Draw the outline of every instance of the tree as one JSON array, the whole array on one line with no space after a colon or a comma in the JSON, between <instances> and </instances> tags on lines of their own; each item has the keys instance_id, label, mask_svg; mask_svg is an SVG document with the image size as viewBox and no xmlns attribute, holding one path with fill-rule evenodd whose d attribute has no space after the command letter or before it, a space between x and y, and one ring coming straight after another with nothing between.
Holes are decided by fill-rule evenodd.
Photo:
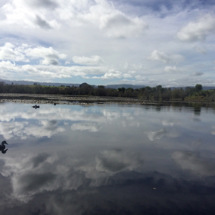
<instances>
[{"instance_id":1,"label":"tree","mask_svg":"<svg viewBox=\"0 0 215 215\"><path fill-rule=\"evenodd\" d=\"M101 85L99 85L96 90L96 95L99 96L106 96L107 94L107 90L106 92L105 86Z\"/></svg>"},{"instance_id":2,"label":"tree","mask_svg":"<svg viewBox=\"0 0 215 215\"><path fill-rule=\"evenodd\" d=\"M201 84L196 84L195 89L196 93L197 92L201 91L203 87L202 86Z\"/></svg>"},{"instance_id":3,"label":"tree","mask_svg":"<svg viewBox=\"0 0 215 215\"><path fill-rule=\"evenodd\" d=\"M79 88L81 96L82 95L91 95L93 90L93 86L90 85L86 83L81 83L83 84L80 84Z\"/></svg>"}]
</instances>

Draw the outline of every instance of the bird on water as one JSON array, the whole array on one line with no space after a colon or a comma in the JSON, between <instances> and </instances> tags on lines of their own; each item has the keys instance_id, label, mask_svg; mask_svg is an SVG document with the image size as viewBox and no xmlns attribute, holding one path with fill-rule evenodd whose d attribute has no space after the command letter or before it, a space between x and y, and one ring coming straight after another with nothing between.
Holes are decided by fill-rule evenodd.
<instances>
[{"instance_id":1,"label":"bird on water","mask_svg":"<svg viewBox=\"0 0 215 215\"><path fill-rule=\"evenodd\" d=\"M8 149L4 149L7 147L4 145L8 144L5 140L3 141L2 142L0 146L0 150L4 155L6 153Z\"/></svg>"}]
</instances>

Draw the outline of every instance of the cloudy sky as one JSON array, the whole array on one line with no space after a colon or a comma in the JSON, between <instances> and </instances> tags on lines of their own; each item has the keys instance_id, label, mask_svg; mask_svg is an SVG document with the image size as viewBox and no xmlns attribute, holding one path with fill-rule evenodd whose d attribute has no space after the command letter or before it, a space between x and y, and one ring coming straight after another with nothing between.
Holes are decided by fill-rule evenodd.
<instances>
[{"instance_id":1,"label":"cloudy sky","mask_svg":"<svg viewBox=\"0 0 215 215\"><path fill-rule=\"evenodd\" d=\"M215 86L215 2L210 0L113 0L11 0L0 0L0 79L42 81L68 83L110 84L128 83L133 84L141 84L153 86L160 84L164 86L182 86L199 84Z\"/></svg>"}]
</instances>

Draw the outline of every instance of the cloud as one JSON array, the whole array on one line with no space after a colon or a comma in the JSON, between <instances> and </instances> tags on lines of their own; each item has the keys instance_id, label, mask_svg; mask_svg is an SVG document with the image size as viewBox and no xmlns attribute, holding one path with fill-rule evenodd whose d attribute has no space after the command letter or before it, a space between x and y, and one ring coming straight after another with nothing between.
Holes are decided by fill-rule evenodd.
<instances>
[{"instance_id":1,"label":"cloud","mask_svg":"<svg viewBox=\"0 0 215 215\"><path fill-rule=\"evenodd\" d=\"M132 19L131 21L129 18L122 14L116 14L115 16L111 17L110 17L106 20L105 20L103 24L105 28L110 28L115 27L113 28L117 27L126 26L133 25Z\"/></svg>"},{"instance_id":2,"label":"cloud","mask_svg":"<svg viewBox=\"0 0 215 215\"><path fill-rule=\"evenodd\" d=\"M112 69L107 72L105 72L105 74L101 77L99 78L104 79L116 79L117 78L118 79L124 76L122 74L120 71L116 71Z\"/></svg>"},{"instance_id":3,"label":"cloud","mask_svg":"<svg viewBox=\"0 0 215 215\"><path fill-rule=\"evenodd\" d=\"M0 26L2 23L5 27L6 26L10 24L11 25L5 28L10 29L10 26L15 25L15 26L11 28L14 31L18 33L21 28L20 34L26 33L26 30L30 29L33 31L37 29L34 27L40 27L44 29L47 29L54 28L58 27L58 20L59 22L58 16L54 15L56 16L51 15L54 9L58 8L58 4L53 1L45 0L44 1L38 0L27 1L21 0L12 0L10 1L9 1L1 8L0 9L2 13L4 18L1 23L1 20L0 22ZM36 30L35 33L37 33Z\"/></svg>"},{"instance_id":4,"label":"cloud","mask_svg":"<svg viewBox=\"0 0 215 215\"><path fill-rule=\"evenodd\" d=\"M170 58L164 53L157 50L154 50L151 54L150 59L152 60L161 61L165 63L169 62Z\"/></svg>"},{"instance_id":5,"label":"cloud","mask_svg":"<svg viewBox=\"0 0 215 215\"><path fill-rule=\"evenodd\" d=\"M30 6L40 8L44 8L48 9L46 8L54 9L58 7L59 6L57 2L52 0L33 0L29 1L26 1L24 2Z\"/></svg>"},{"instance_id":6,"label":"cloud","mask_svg":"<svg viewBox=\"0 0 215 215\"><path fill-rule=\"evenodd\" d=\"M47 21L43 19L39 16L37 14L36 18L35 23L42 28L47 29L51 29L51 27Z\"/></svg>"},{"instance_id":7,"label":"cloud","mask_svg":"<svg viewBox=\"0 0 215 215\"><path fill-rule=\"evenodd\" d=\"M183 41L195 41L202 40L206 39L207 36L213 32L215 32L215 18L211 15L207 15L195 22L190 22L177 33L178 38Z\"/></svg>"},{"instance_id":8,"label":"cloud","mask_svg":"<svg viewBox=\"0 0 215 215\"><path fill-rule=\"evenodd\" d=\"M25 80L31 80L32 78L36 81L42 77L46 77L48 82L56 78L70 78L74 76L79 76L83 78L92 78L96 79L100 78L109 79L116 77L120 78L122 75L121 73L105 66L103 60L100 56L96 55L90 57L78 56L73 56L73 62L81 65L71 65L66 64L68 57L64 53L60 53L52 47L35 46L31 46L27 44L23 44L20 46L16 46L10 43L7 43L0 48L0 55L4 61L0 61L0 75L2 72L2 78L8 79L9 78L16 74L16 80L19 76L23 76ZM14 62L23 62L23 65L16 65ZM33 61L34 65L29 64ZM61 67L60 64L64 64Z\"/></svg>"},{"instance_id":9,"label":"cloud","mask_svg":"<svg viewBox=\"0 0 215 215\"><path fill-rule=\"evenodd\" d=\"M136 36L138 36L142 34L148 26L144 21L142 17L133 17L126 14L114 7L115 6L107 1L96 1L96 4L90 5L89 11L81 14L80 18L95 25L99 27L99 29L104 30L104 34L108 37L113 38L126 38Z\"/></svg>"},{"instance_id":10,"label":"cloud","mask_svg":"<svg viewBox=\"0 0 215 215\"><path fill-rule=\"evenodd\" d=\"M178 85L191 85L195 80L184 78L185 72L177 73L177 77L170 77L161 69L159 62L167 64L167 70L174 70L174 66L181 71L185 71L190 78L197 71L203 71L200 66L204 64L204 76L200 77L204 85L210 85L214 77L214 65L211 59L214 55L214 50L211 45L214 40L212 36L214 23L213 18L214 5L208 2L203 4L189 1L174 2L161 0L145 1L136 0L132 1L118 0L114 1L104 0L81 1L75 0L70 1L62 0L34 0L30 1L20 0L1 1L0 13L1 43L0 59L5 62L1 64L0 73L2 78L16 80L23 80L43 81L45 76L50 82L73 82L80 83L87 82L91 84L102 84L125 83L140 84L152 86L160 84L167 87L176 83L171 80L177 80ZM193 45L175 39L177 31L181 35L187 35L189 41L198 38L208 38L208 40L202 40L197 47L207 49L207 54L201 55L201 59ZM41 51L33 56L26 51L30 49L41 49L46 48L46 54ZM11 61L12 65L5 66L7 61ZM13 47L5 47L7 43L11 43ZM195 21L200 15L204 18ZM61 54L65 54L65 58L60 56ZM49 48L54 49L48 53Z\"/></svg>"},{"instance_id":11,"label":"cloud","mask_svg":"<svg viewBox=\"0 0 215 215\"><path fill-rule=\"evenodd\" d=\"M98 65L102 63L103 61L103 59L99 56L95 55L90 57L80 56L75 56L72 58L73 62L77 64L90 65Z\"/></svg>"},{"instance_id":12,"label":"cloud","mask_svg":"<svg viewBox=\"0 0 215 215\"><path fill-rule=\"evenodd\" d=\"M26 54L27 55L33 59L40 59L42 58L41 64L46 65L57 65L59 64L59 60L62 60L66 58L66 55L64 54L62 54L55 50L51 47L48 48L44 47L37 47L33 48L29 48L25 50Z\"/></svg>"},{"instance_id":13,"label":"cloud","mask_svg":"<svg viewBox=\"0 0 215 215\"><path fill-rule=\"evenodd\" d=\"M59 60L63 60L66 59L66 55L61 53L60 53L53 48L52 47L48 47L48 48L40 46L36 47L31 47L31 46L27 44L23 44L19 46L17 46L11 43L5 43L4 45L0 47L0 54L1 60L7 61L6 60L14 62L30 62L33 58L33 60L38 59L42 59L41 64L46 65L57 65L59 64Z\"/></svg>"},{"instance_id":14,"label":"cloud","mask_svg":"<svg viewBox=\"0 0 215 215\"><path fill-rule=\"evenodd\" d=\"M0 71L1 77L5 79L9 79L13 77L14 77L14 73L17 73L19 71L14 63L13 63L9 61L0 61Z\"/></svg>"},{"instance_id":15,"label":"cloud","mask_svg":"<svg viewBox=\"0 0 215 215\"><path fill-rule=\"evenodd\" d=\"M150 60L159 61L160 61L164 63L175 63L179 62L183 60L183 56L182 55L174 54L170 55L170 54L167 55L166 53L156 50L152 51L152 52L149 58Z\"/></svg>"},{"instance_id":16,"label":"cloud","mask_svg":"<svg viewBox=\"0 0 215 215\"><path fill-rule=\"evenodd\" d=\"M166 66L164 69L165 72L176 72L180 70L175 67L177 66Z\"/></svg>"},{"instance_id":17,"label":"cloud","mask_svg":"<svg viewBox=\"0 0 215 215\"><path fill-rule=\"evenodd\" d=\"M196 72L195 71L194 76L201 76L205 74L202 72Z\"/></svg>"},{"instance_id":18,"label":"cloud","mask_svg":"<svg viewBox=\"0 0 215 215\"><path fill-rule=\"evenodd\" d=\"M122 38L128 37L132 35L136 35L137 36L147 28L147 26L144 21L139 18L133 18L127 17L123 14L119 13L120 14L115 14L111 16L104 17L101 24L102 29L105 29L109 37Z\"/></svg>"},{"instance_id":19,"label":"cloud","mask_svg":"<svg viewBox=\"0 0 215 215\"><path fill-rule=\"evenodd\" d=\"M7 60L19 62L29 62L29 61L26 56L24 52L26 45L27 44L22 44L22 45L17 47L11 43L7 42L2 46L0 48L0 60L2 61Z\"/></svg>"}]
</instances>

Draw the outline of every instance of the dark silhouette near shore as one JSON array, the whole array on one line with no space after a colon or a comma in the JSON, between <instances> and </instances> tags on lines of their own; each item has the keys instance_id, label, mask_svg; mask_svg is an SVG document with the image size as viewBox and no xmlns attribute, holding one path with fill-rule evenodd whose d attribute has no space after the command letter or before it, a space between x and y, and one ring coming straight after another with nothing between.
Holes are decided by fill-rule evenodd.
<instances>
[{"instance_id":1,"label":"dark silhouette near shore","mask_svg":"<svg viewBox=\"0 0 215 215\"><path fill-rule=\"evenodd\" d=\"M2 141L1 145L0 146L0 150L4 155L6 153L8 149L4 149L7 147L4 145L9 144L5 141Z\"/></svg>"},{"instance_id":2,"label":"dark silhouette near shore","mask_svg":"<svg viewBox=\"0 0 215 215\"><path fill-rule=\"evenodd\" d=\"M31 106L35 109L40 108L40 106L39 105L38 105Z\"/></svg>"}]
</instances>

